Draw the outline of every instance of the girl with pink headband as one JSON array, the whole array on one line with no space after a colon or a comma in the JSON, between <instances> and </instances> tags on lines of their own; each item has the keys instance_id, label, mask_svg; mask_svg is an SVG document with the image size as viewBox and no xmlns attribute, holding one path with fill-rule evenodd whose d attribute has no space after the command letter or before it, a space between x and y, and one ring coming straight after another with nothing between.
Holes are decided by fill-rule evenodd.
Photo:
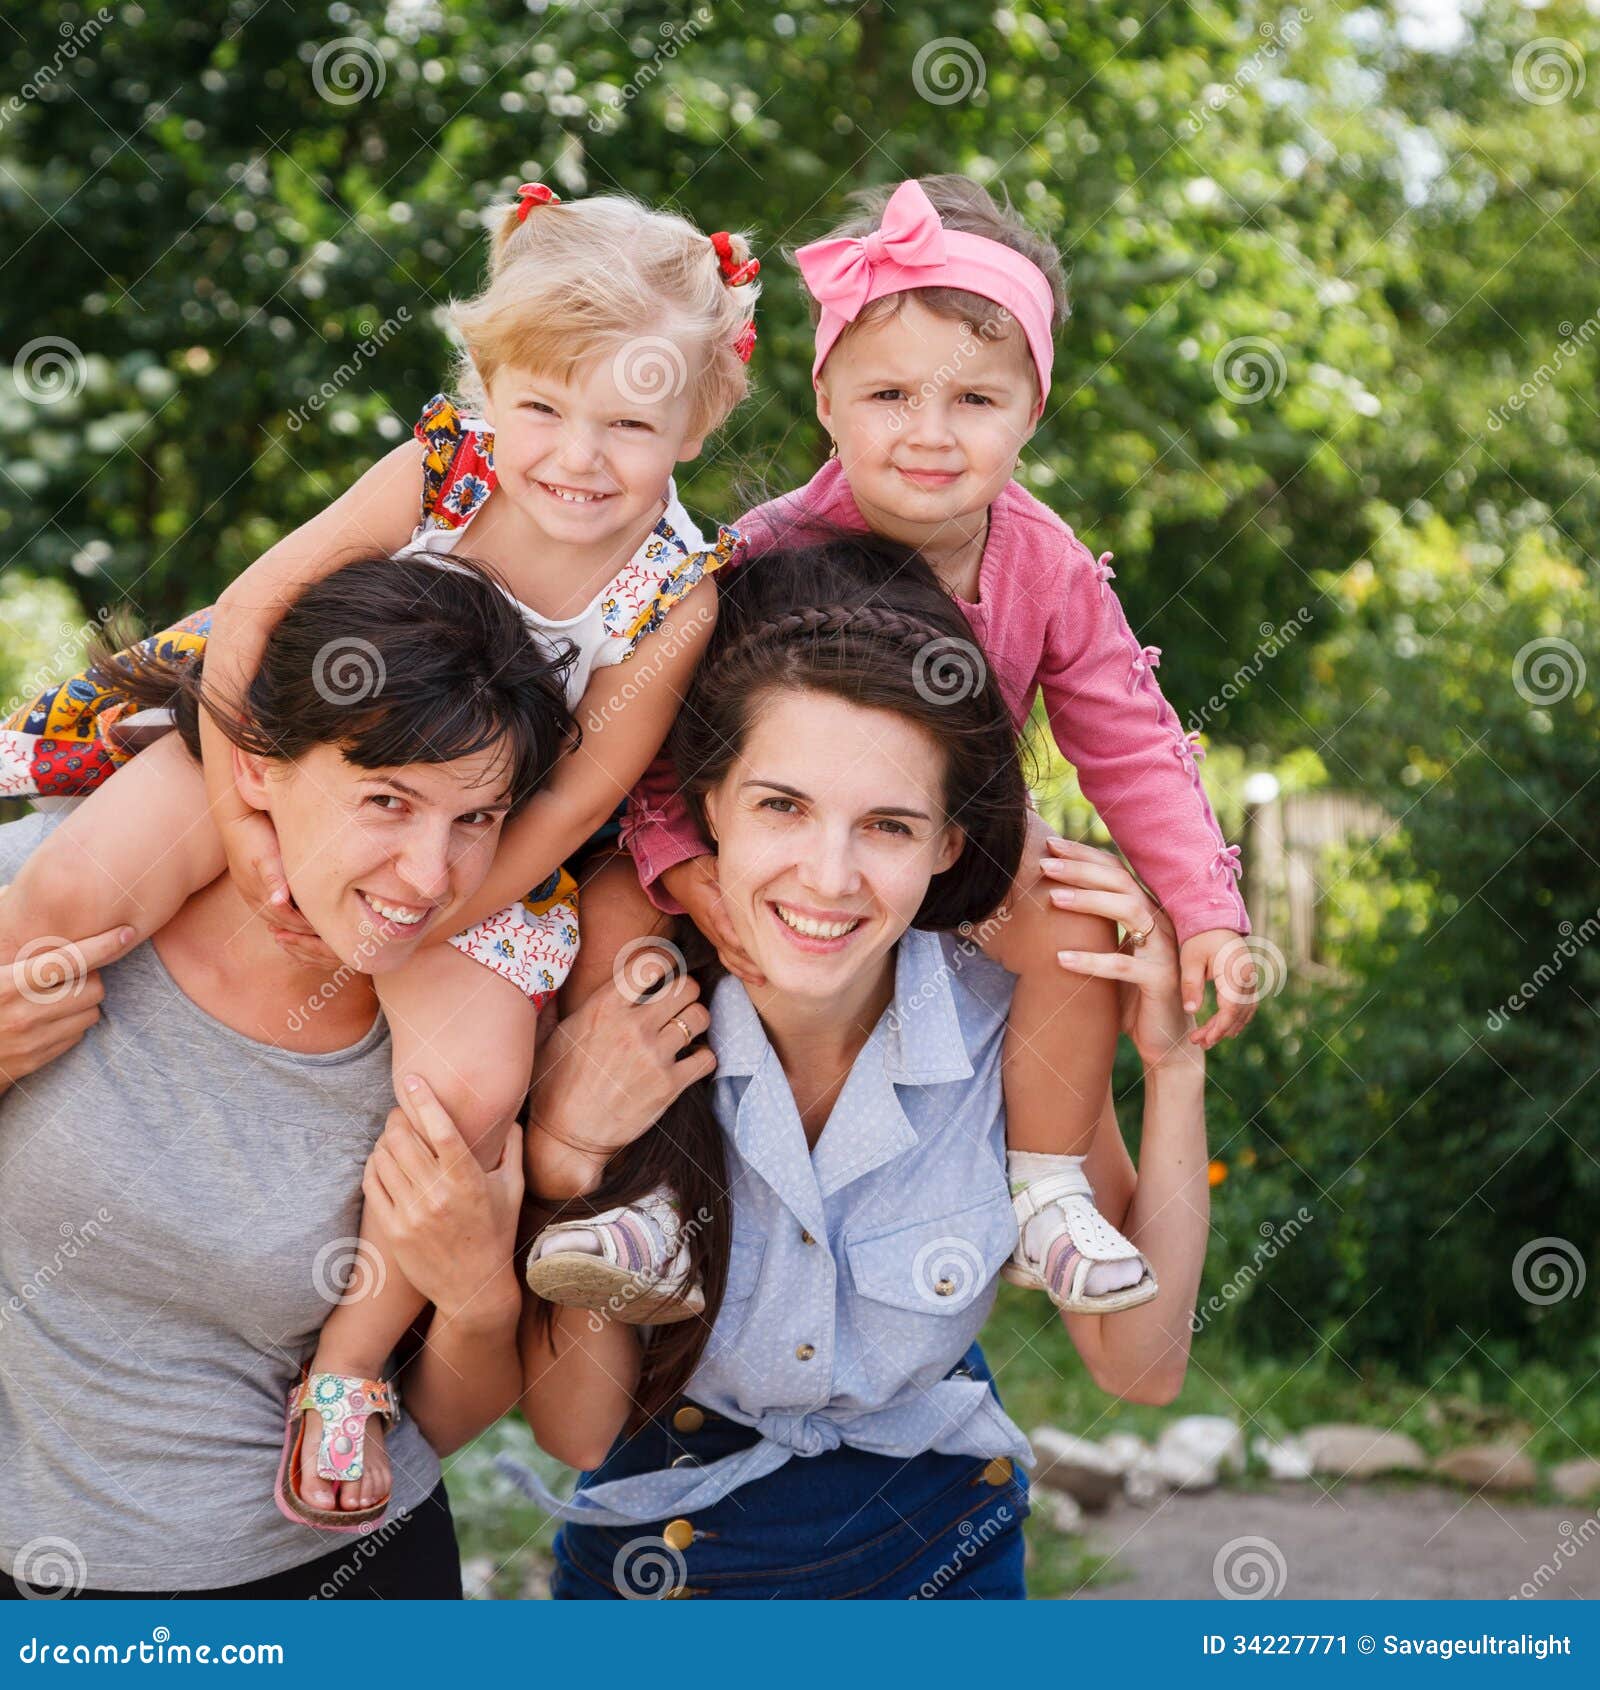
<instances>
[{"instance_id":1,"label":"girl with pink headband","mask_svg":"<svg viewBox=\"0 0 1600 1690\"><path fill-rule=\"evenodd\" d=\"M795 255L814 308L816 408L834 448L810 483L742 517L735 562L838 532L869 530L918 549L965 614L977 643L965 652L928 653L929 686L998 684L1020 732L1041 689L1055 739L1117 843L1172 917L1181 945L1184 1009L1198 1011L1208 977L1219 982L1217 1014L1190 1038L1207 1048L1241 1030L1252 1014L1253 983L1237 848L1224 841L1195 768L1200 755L1153 677L1160 651L1136 638L1111 587L1110 553L1095 557L1065 523L1012 479L1019 455L1041 420L1050 391L1054 331L1067 315L1058 254L972 181L950 174L855 194L863 214ZM1105 1315L1149 1300L1158 1287L1145 1259L1098 1210L1082 1164L1108 1093L1117 1012L1114 980L1070 976L1057 960L1064 944L1084 950L1082 916L1109 916L1112 892L1068 888L1041 823L1006 911L973 934L987 954L1018 976L1004 1057L1009 1171L1020 1238L1007 1278L1046 1291L1062 1310ZM644 887L659 910L688 913L734 973L755 978L720 908L715 859L676 792L671 765L658 763L634 796L625 830ZM680 1295L683 1315L699 1306L699 1288L674 1282L684 1252L647 1243L677 1237L664 1192L651 1221L630 1212L541 1236L528 1270L536 1290L574 1277L609 1288L612 1309L629 1308L633 1278L656 1279L645 1309L659 1323L663 1291ZM835 931L837 910L781 911L801 935ZM563 1267L576 1250L604 1258L580 1276ZM1103 950L1112 948L1111 926L1091 923ZM1085 1037L1097 1013L1111 1037Z\"/></svg>"}]
</instances>

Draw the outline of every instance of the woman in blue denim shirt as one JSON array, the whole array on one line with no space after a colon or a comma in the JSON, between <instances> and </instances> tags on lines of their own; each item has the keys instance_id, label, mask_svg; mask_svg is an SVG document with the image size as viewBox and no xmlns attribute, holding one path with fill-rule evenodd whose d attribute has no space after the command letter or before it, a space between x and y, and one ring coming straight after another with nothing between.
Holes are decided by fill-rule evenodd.
<instances>
[{"instance_id":1,"label":"woman in blue denim shirt","mask_svg":"<svg viewBox=\"0 0 1600 1690\"><path fill-rule=\"evenodd\" d=\"M683 1262L707 1290L705 1316L651 1329L544 1304L524 1324L525 1410L544 1448L586 1470L557 1543L556 1596L1021 1597L1028 1443L1003 1411L975 1341L1016 1238L1005 1164L1000 1058L1012 978L951 932L997 915L1030 831L1012 724L959 615L918 559L843 540L736 572L724 596L718 633L675 728L670 748L716 849L725 911L762 980L719 979L709 1004L660 1015L665 1048L674 1053L707 1027L717 1067L620 1154L601 1129L561 1135L538 1113L528 1143L535 1192L596 1226L677 1169ZM1102 853L1055 848L1036 892L1068 910L1059 928L1082 952L1069 967L1130 985L1130 1022L1149 1074L1142 1170L1135 1176L1108 1105L1089 1165L1105 1212L1157 1265L1157 1299L1112 1317L1063 1317L1094 1378L1113 1394L1168 1401L1181 1381L1206 1232L1203 1060L1177 1002L1173 936L1131 877ZM956 650L968 665L959 686L940 692L929 657ZM1117 953L1108 916L1149 943Z\"/></svg>"}]
</instances>

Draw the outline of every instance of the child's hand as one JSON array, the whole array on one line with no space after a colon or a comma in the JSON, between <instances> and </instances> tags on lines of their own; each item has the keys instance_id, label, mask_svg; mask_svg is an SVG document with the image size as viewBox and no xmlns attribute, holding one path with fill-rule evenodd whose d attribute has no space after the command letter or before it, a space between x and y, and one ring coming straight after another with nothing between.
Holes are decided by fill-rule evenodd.
<instances>
[{"instance_id":1,"label":"child's hand","mask_svg":"<svg viewBox=\"0 0 1600 1690\"><path fill-rule=\"evenodd\" d=\"M1190 1040L1208 1050L1225 1038L1239 1035L1253 1018L1259 998L1259 981L1254 959L1240 934L1230 929L1211 929L1192 935L1179 948L1183 1004L1189 1014L1199 1013L1207 979L1216 982L1217 1010L1209 1021L1191 1033Z\"/></svg>"},{"instance_id":2,"label":"child's hand","mask_svg":"<svg viewBox=\"0 0 1600 1690\"><path fill-rule=\"evenodd\" d=\"M725 968L748 985L765 985L765 979L741 945L724 908L717 876L715 855L707 854L676 865L661 876L668 892L682 905L703 935L714 945Z\"/></svg>"},{"instance_id":3,"label":"child's hand","mask_svg":"<svg viewBox=\"0 0 1600 1690\"><path fill-rule=\"evenodd\" d=\"M232 881L247 905L266 920L276 943L297 960L311 966L338 967L341 960L297 909L284 873L275 827L264 811L252 811L249 815L228 823L222 833Z\"/></svg>"}]
</instances>

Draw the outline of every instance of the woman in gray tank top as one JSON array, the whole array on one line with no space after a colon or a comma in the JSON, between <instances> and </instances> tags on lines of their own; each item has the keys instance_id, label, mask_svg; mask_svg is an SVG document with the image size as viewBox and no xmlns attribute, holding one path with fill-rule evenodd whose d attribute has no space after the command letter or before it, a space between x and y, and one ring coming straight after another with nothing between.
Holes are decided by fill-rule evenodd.
<instances>
[{"instance_id":1,"label":"woman in gray tank top","mask_svg":"<svg viewBox=\"0 0 1600 1690\"><path fill-rule=\"evenodd\" d=\"M486 572L442 573L424 561L378 557L353 562L307 590L282 617L242 707L225 709L243 789L275 825L294 898L332 960L281 947L224 873L151 938L90 976L73 947L39 952L68 963L67 981L7 981L9 993L92 992L98 1018L54 1061L0 1075L0 1346L0 1447L9 1452L0 1512L0 1597L40 1592L83 1595L460 1596L459 1563L437 1459L499 1418L522 1390L515 1335L521 1298L510 1256L522 1183L516 1135L499 1168L483 1176L430 1098L388 1113L391 1055L371 976L403 962L416 942L369 919L366 899L402 899L422 881L462 899L483 881L503 819L536 791L568 740L560 662L526 639L519 616ZM394 1480L387 1514L362 1534L334 1539L271 1506L290 1392L347 1280L387 1270L359 1241L365 1167L381 1133L387 1150L367 1194L397 1226L445 1201L454 1247L394 1263L435 1299L424 1342L397 1378L403 1408L386 1441ZM169 705L191 750L197 746L198 664L148 643L137 651L139 703ZM0 828L0 883L9 882L59 817L36 815ZM318 681L337 651L359 651L376 681L356 699Z\"/></svg>"}]
</instances>

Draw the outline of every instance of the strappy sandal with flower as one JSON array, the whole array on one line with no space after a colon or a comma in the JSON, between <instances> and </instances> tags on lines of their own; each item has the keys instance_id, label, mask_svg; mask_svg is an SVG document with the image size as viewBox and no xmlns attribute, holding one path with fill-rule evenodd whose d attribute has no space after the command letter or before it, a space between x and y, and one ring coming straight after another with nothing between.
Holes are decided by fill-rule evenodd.
<instances>
[{"instance_id":1,"label":"strappy sandal with flower","mask_svg":"<svg viewBox=\"0 0 1600 1690\"><path fill-rule=\"evenodd\" d=\"M320 1477L337 1482L353 1481L363 1477L367 1418L380 1413L391 1427L399 1421L399 1398L396 1386L389 1382L320 1372L302 1376L290 1392L274 1500L286 1518L330 1531L359 1531L382 1516L389 1504L390 1493L362 1509L322 1509L307 1503L298 1490L307 1410L314 1410L322 1419L316 1471Z\"/></svg>"},{"instance_id":2,"label":"strappy sandal with flower","mask_svg":"<svg viewBox=\"0 0 1600 1690\"><path fill-rule=\"evenodd\" d=\"M1077 1157L1060 1156L1061 1169L1013 1187L1013 1206L1020 1234L1017 1249L1000 1274L1009 1283L1045 1292L1063 1311L1107 1315L1143 1304L1158 1294L1157 1279L1141 1252L1100 1214L1095 1206L1093 1189ZM1135 1262L1141 1271L1133 1285L1093 1294L1087 1288L1091 1272L1099 1263ZM1043 1224L1030 1229L1036 1218Z\"/></svg>"},{"instance_id":3,"label":"strappy sandal with flower","mask_svg":"<svg viewBox=\"0 0 1600 1690\"><path fill-rule=\"evenodd\" d=\"M623 1324L660 1325L689 1319L704 1312L705 1300L701 1286L689 1283L689 1250L677 1204L671 1192L661 1187L633 1204L553 1224L540 1232L530 1249L525 1273L531 1290L549 1302L607 1313Z\"/></svg>"}]
</instances>

